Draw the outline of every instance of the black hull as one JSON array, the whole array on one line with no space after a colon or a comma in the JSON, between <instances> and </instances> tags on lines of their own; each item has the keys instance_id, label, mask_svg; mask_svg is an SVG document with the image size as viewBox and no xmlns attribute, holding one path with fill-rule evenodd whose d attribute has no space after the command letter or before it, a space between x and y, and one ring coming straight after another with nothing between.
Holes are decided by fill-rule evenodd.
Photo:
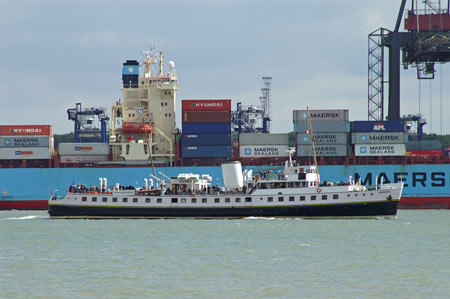
<instances>
[{"instance_id":1,"label":"black hull","mask_svg":"<svg viewBox=\"0 0 450 299\"><path fill-rule=\"evenodd\" d=\"M231 218L254 217L365 217L388 216L395 216L397 211L398 201L387 201L383 202L363 203L323 205L297 206L289 207L285 206L271 207L240 207L214 208L210 207L204 208L159 208L147 207L143 208L78 206L52 205L49 206L49 213L51 217L63 217L102 218L115 217L130 218L134 217L143 218L169 218L173 217L188 218Z\"/></svg>"}]
</instances>

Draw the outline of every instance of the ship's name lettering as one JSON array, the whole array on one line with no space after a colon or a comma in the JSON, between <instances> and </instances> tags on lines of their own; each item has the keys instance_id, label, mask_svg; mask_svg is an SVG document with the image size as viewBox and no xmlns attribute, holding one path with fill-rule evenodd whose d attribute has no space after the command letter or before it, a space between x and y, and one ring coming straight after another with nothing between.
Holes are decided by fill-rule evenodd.
<instances>
[{"instance_id":1,"label":"ship's name lettering","mask_svg":"<svg viewBox=\"0 0 450 299\"><path fill-rule=\"evenodd\" d=\"M373 173L368 173L365 175L361 175L358 173L354 173L354 177L357 182L360 178L362 184L367 185L375 185L375 180L379 186L382 182L385 183L396 183L403 182L405 187L445 187L446 183L448 180L449 175L444 172L433 172L429 173L425 172L395 172L389 176L386 172L382 172L377 174Z\"/></svg>"}]
</instances>

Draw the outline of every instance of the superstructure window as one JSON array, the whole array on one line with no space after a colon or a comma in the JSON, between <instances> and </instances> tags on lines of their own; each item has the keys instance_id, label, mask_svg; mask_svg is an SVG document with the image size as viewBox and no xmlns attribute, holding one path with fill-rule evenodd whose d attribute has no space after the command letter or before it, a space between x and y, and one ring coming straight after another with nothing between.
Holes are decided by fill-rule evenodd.
<instances>
[{"instance_id":1,"label":"superstructure window","mask_svg":"<svg viewBox=\"0 0 450 299\"><path fill-rule=\"evenodd\" d=\"M87 201L87 197L82 197L82 201Z\"/></svg>"},{"instance_id":2,"label":"superstructure window","mask_svg":"<svg viewBox=\"0 0 450 299\"><path fill-rule=\"evenodd\" d=\"M333 194L333 199L339 199L339 195L337 194Z\"/></svg>"},{"instance_id":3,"label":"superstructure window","mask_svg":"<svg viewBox=\"0 0 450 299\"><path fill-rule=\"evenodd\" d=\"M311 198L311 200L316 200L316 195L312 195Z\"/></svg>"},{"instance_id":4,"label":"superstructure window","mask_svg":"<svg viewBox=\"0 0 450 299\"><path fill-rule=\"evenodd\" d=\"M137 203L138 202L138 198L133 198L133 203Z\"/></svg>"},{"instance_id":5,"label":"superstructure window","mask_svg":"<svg viewBox=\"0 0 450 299\"><path fill-rule=\"evenodd\" d=\"M230 203L231 202L230 198L225 198L225 203Z\"/></svg>"},{"instance_id":6,"label":"superstructure window","mask_svg":"<svg viewBox=\"0 0 450 299\"><path fill-rule=\"evenodd\" d=\"M151 203L151 198L146 198L145 201L147 203Z\"/></svg>"},{"instance_id":7,"label":"superstructure window","mask_svg":"<svg viewBox=\"0 0 450 299\"><path fill-rule=\"evenodd\" d=\"M157 198L157 203L162 203L162 198Z\"/></svg>"},{"instance_id":8,"label":"superstructure window","mask_svg":"<svg viewBox=\"0 0 450 299\"><path fill-rule=\"evenodd\" d=\"M268 197L268 202L273 202L273 197Z\"/></svg>"},{"instance_id":9,"label":"superstructure window","mask_svg":"<svg viewBox=\"0 0 450 299\"><path fill-rule=\"evenodd\" d=\"M285 201L284 200L284 197L278 197L278 201L281 202Z\"/></svg>"},{"instance_id":10,"label":"superstructure window","mask_svg":"<svg viewBox=\"0 0 450 299\"><path fill-rule=\"evenodd\" d=\"M105 197L103 197L102 200L102 202L107 202L107 198Z\"/></svg>"},{"instance_id":11,"label":"superstructure window","mask_svg":"<svg viewBox=\"0 0 450 299\"><path fill-rule=\"evenodd\" d=\"M191 201L191 203L197 203L197 198L192 198Z\"/></svg>"},{"instance_id":12,"label":"superstructure window","mask_svg":"<svg viewBox=\"0 0 450 299\"><path fill-rule=\"evenodd\" d=\"M178 203L178 198L172 198L171 201L173 203Z\"/></svg>"},{"instance_id":13,"label":"superstructure window","mask_svg":"<svg viewBox=\"0 0 450 299\"><path fill-rule=\"evenodd\" d=\"M305 196L300 196L300 201L305 201Z\"/></svg>"},{"instance_id":14,"label":"superstructure window","mask_svg":"<svg viewBox=\"0 0 450 299\"><path fill-rule=\"evenodd\" d=\"M97 202L97 197L92 197L92 202Z\"/></svg>"},{"instance_id":15,"label":"superstructure window","mask_svg":"<svg viewBox=\"0 0 450 299\"><path fill-rule=\"evenodd\" d=\"M181 201L181 203L186 203L186 198L182 198Z\"/></svg>"},{"instance_id":16,"label":"superstructure window","mask_svg":"<svg viewBox=\"0 0 450 299\"><path fill-rule=\"evenodd\" d=\"M112 202L117 202L118 201L117 197L113 197L112 200Z\"/></svg>"},{"instance_id":17,"label":"superstructure window","mask_svg":"<svg viewBox=\"0 0 450 299\"><path fill-rule=\"evenodd\" d=\"M238 203L242 202L241 201L241 199L239 198L235 198L235 202Z\"/></svg>"},{"instance_id":18,"label":"superstructure window","mask_svg":"<svg viewBox=\"0 0 450 299\"><path fill-rule=\"evenodd\" d=\"M327 200L327 195L322 195L322 200Z\"/></svg>"},{"instance_id":19,"label":"superstructure window","mask_svg":"<svg viewBox=\"0 0 450 299\"><path fill-rule=\"evenodd\" d=\"M252 198L250 197L246 197L245 200L245 202L252 202Z\"/></svg>"},{"instance_id":20,"label":"superstructure window","mask_svg":"<svg viewBox=\"0 0 450 299\"><path fill-rule=\"evenodd\" d=\"M220 203L220 198L215 198L215 203Z\"/></svg>"},{"instance_id":21,"label":"superstructure window","mask_svg":"<svg viewBox=\"0 0 450 299\"><path fill-rule=\"evenodd\" d=\"M207 203L207 198L202 198L202 203Z\"/></svg>"},{"instance_id":22,"label":"superstructure window","mask_svg":"<svg viewBox=\"0 0 450 299\"><path fill-rule=\"evenodd\" d=\"M123 200L121 200L125 203L128 202L128 198L123 198Z\"/></svg>"},{"instance_id":23,"label":"superstructure window","mask_svg":"<svg viewBox=\"0 0 450 299\"><path fill-rule=\"evenodd\" d=\"M289 196L289 201L294 201L295 199L295 197L293 196Z\"/></svg>"}]
</instances>

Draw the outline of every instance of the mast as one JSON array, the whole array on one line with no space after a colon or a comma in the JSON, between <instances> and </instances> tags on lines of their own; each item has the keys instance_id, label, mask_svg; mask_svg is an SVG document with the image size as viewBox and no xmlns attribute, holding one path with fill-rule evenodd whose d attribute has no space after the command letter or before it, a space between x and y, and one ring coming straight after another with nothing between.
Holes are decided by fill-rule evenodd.
<instances>
[{"instance_id":1,"label":"mast","mask_svg":"<svg viewBox=\"0 0 450 299\"><path fill-rule=\"evenodd\" d=\"M318 184L320 183L319 180L319 172L317 162L316 154L315 149L314 136L312 131L312 127L310 113L309 108L307 105L307 109L309 128L309 132L311 140L313 153L314 163L314 165L316 169L316 180Z\"/></svg>"}]
</instances>

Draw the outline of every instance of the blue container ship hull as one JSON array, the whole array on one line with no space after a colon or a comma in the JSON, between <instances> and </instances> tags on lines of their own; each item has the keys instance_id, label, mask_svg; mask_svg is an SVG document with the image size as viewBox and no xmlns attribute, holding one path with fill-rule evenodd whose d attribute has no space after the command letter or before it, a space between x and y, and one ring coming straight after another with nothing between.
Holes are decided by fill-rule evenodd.
<instances>
[{"instance_id":1,"label":"blue container ship hull","mask_svg":"<svg viewBox=\"0 0 450 299\"><path fill-rule=\"evenodd\" d=\"M144 179L154 172L151 167L113 167L111 168L18 168L0 169L0 209L45 209L51 192L60 195L65 194L66 190L73 182L87 185L98 184L100 178L107 178L109 186L118 182L124 185L130 185L139 187L144 185ZM425 165L325 165L319 167L320 174L336 182L348 181L350 176L354 179L361 180L361 183L368 185L375 185L377 180L387 182L404 182L403 195L398 208L446 209L450 209L450 165L443 164ZM156 173L163 172L167 177L176 176L180 173L189 173L208 174L213 177L213 184L221 185L223 181L220 166L188 166L184 167L156 167ZM277 169L276 166L246 166L242 167L255 171L267 169Z\"/></svg>"}]
</instances>

